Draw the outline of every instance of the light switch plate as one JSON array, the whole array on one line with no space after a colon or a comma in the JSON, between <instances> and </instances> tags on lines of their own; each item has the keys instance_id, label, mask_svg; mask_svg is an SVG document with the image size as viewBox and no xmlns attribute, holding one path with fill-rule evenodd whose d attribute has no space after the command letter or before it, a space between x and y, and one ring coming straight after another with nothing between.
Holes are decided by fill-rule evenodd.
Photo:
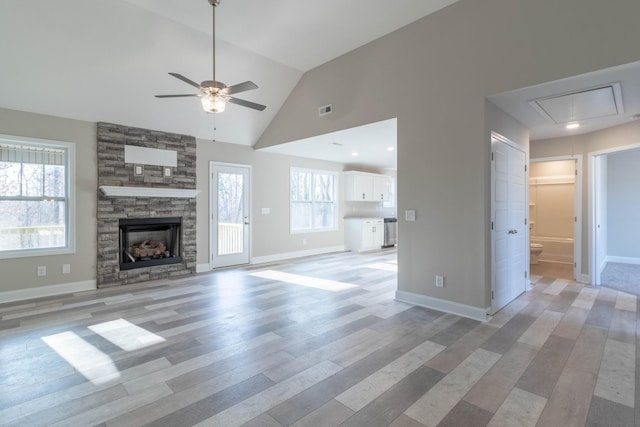
<instances>
[{"instance_id":1,"label":"light switch plate","mask_svg":"<svg viewBox=\"0 0 640 427\"><path fill-rule=\"evenodd\" d=\"M408 221L415 221L416 219L416 211L414 210L406 210L405 213L405 220Z\"/></svg>"},{"instance_id":2,"label":"light switch plate","mask_svg":"<svg viewBox=\"0 0 640 427\"><path fill-rule=\"evenodd\" d=\"M264 215L270 214L270 208L261 208L261 213Z\"/></svg>"}]
</instances>

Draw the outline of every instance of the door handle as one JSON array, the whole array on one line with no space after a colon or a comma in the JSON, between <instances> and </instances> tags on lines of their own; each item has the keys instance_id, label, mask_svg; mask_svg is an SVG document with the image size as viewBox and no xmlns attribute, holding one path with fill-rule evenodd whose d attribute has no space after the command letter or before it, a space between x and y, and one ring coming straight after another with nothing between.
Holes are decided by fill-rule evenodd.
<instances>
[{"instance_id":1,"label":"door handle","mask_svg":"<svg viewBox=\"0 0 640 427\"><path fill-rule=\"evenodd\" d=\"M508 230L508 234L518 234L518 230L516 229L511 229L513 230Z\"/></svg>"}]
</instances>

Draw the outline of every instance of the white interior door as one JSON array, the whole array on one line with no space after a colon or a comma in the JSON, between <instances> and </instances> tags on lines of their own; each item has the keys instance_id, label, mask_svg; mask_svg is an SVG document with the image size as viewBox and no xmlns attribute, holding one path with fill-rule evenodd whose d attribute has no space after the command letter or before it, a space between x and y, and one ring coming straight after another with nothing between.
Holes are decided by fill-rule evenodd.
<instances>
[{"instance_id":1,"label":"white interior door","mask_svg":"<svg viewBox=\"0 0 640 427\"><path fill-rule=\"evenodd\" d=\"M211 172L211 227L211 267L216 268L249 263L250 221L250 166L232 165L212 162L210 166Z\"/></svg>"},{"instance_id":2,"label":"white interior door","mask_svg":"<svg viewBox=\"0 0 640 427\"><path fill-rule=\"evenodd\" d=\"M526 157L524 152L494 137L492 141L492 172L491 176L492 218L492 313L495 313L527 289L527 267L529 250L526 220L527 201L526 196Z\"/></svg>"}]
</instances>

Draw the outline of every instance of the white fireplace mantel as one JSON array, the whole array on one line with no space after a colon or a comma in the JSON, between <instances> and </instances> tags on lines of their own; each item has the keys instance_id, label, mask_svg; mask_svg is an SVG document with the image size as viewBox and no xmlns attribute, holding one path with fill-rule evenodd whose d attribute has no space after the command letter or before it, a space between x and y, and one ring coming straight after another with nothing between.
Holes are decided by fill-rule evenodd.
<instances>
[{"instance_id":1,"label":"white fireplace mantel","mask_svg":"<svg viewBox=\"0 0 640 427\"><path fill-rule=\"evenodd\" d=\"M100 186L99 189L106 197L155 197L178 198L194 198L199 194L200 190L192 189L163 188L143 187L113 186Z\"/></svg>"}]
</instances>

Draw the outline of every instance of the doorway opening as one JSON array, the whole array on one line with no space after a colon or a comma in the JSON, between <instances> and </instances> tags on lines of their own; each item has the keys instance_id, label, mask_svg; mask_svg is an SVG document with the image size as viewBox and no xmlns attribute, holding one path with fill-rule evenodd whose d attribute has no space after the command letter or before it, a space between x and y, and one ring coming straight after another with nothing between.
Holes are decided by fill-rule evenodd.
<instances>
[{"instance_id":1,"label":"doorway opening","mask_svg":"<svg viewBox=\"0 0 640 427\"><path fill-rule=\"evenodd\" d=\"M250 260L250 198L251 166L214 162L210 162L211 179L210 186L211 191L210 198L211 221L210 226L210 264L212 269L237 265L248 264Z\"/></svg>"},{"instance_id":2,"label":"doorway opening","mask_svg":"<svg viewBox=\"0 0 640 427\"><path fill-rule=\"evenodd\" d=\"M593 172L589 183L590 191L589 227L591 231L590 258L591 283L595 285L604 285L630 293L640 294L640 250L637 245L640 234L640 228L637 224L637 190L640 179L640 174L637 170L637 162L640 157L640 144L631 144L610 149L589 153L590 168Z\"/></svg>"},{"instance_id":3,"label":"doorway opening","mask_svg":"<svg viewBox=\"0 0 640 427\"><path fill-rule=\"evenodd\" d=\"M561 157L530 159L529 190L530 270L532 275L571 280L578 278L581 272L582 241L581 236L581 219L582 191L581 181L582 160L581 156L567 156Z\"/></svg>"}]
</instances>

